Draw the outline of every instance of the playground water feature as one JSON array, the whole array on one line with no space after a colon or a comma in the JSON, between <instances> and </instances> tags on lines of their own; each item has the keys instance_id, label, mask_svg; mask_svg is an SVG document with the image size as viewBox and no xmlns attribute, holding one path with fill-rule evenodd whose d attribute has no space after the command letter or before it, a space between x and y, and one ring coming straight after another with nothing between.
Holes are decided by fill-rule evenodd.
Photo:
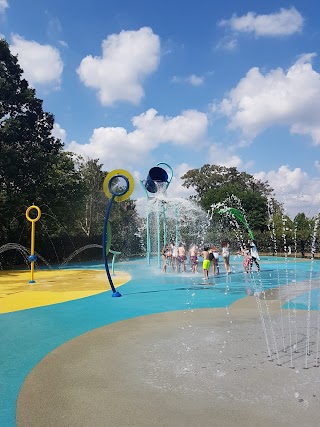
<instances>
[{"instance_id":1,"label":"playground water feature","mask_svg":"<svg viewBox=\"0 0 320 427\"><path fill-rule=\"evenodd\" d=\"M265 339L269 360L275 360L278 365L282 364L281 357L290 353L290 368L294 367L293 359L298 347L297 308L295 299L299 294L304 293L307 301L306 340L305 369L313 365L318 366L320 325L319 314L319 293L312 288L319 288L318 281L319 274L315 268L315 262L312 258L307 264L307 277L303 269L303 277L300 277L300 271L296 257L290 258L286 255L280 264L276 262L273 271L266 275L265 271L257 275L244 276L247 294L255 296L260 315L262 329ZM207 240L208 221L211 219L201 208L191 201L180 198L172 198L166 194L166 187L160 186L154 197L147 197L146 208L150 231L150 250L157 255L149 259L150 282L155 277L159 283L163 283L159 275L161 246L169 242L177 243L188 238L190 243L196 242L202 246ZM226 283L220 282L221 274L213 283L209 283L205 286L201 282L200 289L209 290L211 285L215 286L219 301L215 301L219 307L229 305L228 296L232 302L238 298L243 289L242 285L238 286L235 276L226 277ZM311 355L310 344L311 311L317 311L317 341L315 354ZM278 309L280 313L279 327L275 322L268 298L273 299L266 293L273 288L279 302ZM101 245L88 245L74 251L58 268L65 267L80 253L91 248L97 248L101 249ZM20 245L8 244L0 247L0 252L15 249L19 251L26 261L28 250ZM237 221L229 215L230 224L236 229L237 242L242 246L245 239ZM197 286L195 277L182 275L179 279L170 277L174 282L184 280L192 282L190 286ZM230 203L236 204L241 210L241 202L234 197L219 206L226 209ZM233 273L242 275L241 258L237 256L233 261L240 266L236 272L233 266ZM272 222L272 212L270 212L270 231L274 234L274 226ZM130 268L134 263L130 262L124 264L124 269ZM273 252L277 255L276 238L275 235ZM298 303L300 308L303 299L300 295ZM282 306L292 300L286 307L285 312ZM286 248L286 237L284 232L283 239ZM40 260L48 264L39 254ZM245 214L242 221L246 224ZM296 284L303 283L302 288ZM150 268L156 264L158 268ZM212 211L218 208L214 205ZM314 241L316 234L316 228L314 234ZM219 298L224 294L224 299ZM68 270L73 269L69 265Z\"/></svg>"},{"instance_id":2,"label":"playground water feature","mask_svg":"<svg viewBox=\"0 0 320 427\"><path fill-rule=\"evenodd\" d=\"M145 204L144 209L149 218L150 235L151 245L151 253L158 255L163 245L170 243L176 244L178 246L180 242L189 244L197 242L201 246L206 241L207 229L209 223L206 213L194 202L190 200L176 197L171 197L164 193L160 192L153 198L149 198Z\"/></svg>"},{"instance_id":3,"label":"playground water feature","mask_svg":"<svg viewBox=\"0 0 320 427\"><path fill-rule=\"evenodd\" d=\"M268 257L262 259L262 273L243 274L242 258L237 256L231 257L232 274L227 275L222 272L216 277L211 276L209 281L203 283L201 274L193 274L189 271L177 274L169 272L165 275L160 272L159 258L161 242L172 241L176 243L185 240L185 236L202 246L207 240L206 230L209 218L201 209L188 200L168 197L162 190L155 197L147 199L147 215L149 215L151 235L151 253L157 253L148 266L142 258L119 263L118 267L131 273L133 279L123 287L123 296L116 310L113 304L106 300L104 293L83 300L68 302L59 307L40 307L35 309L35 313L50 313L52 320L57 313L62 314L63 307L71 309L69 320L74 307L83 311L93 318L77 325L73 319L68 325L69 331L57 339L50 340L50 345L37 349L37 359L66 340L99 326L132 317L174 310L193 310L199 308L223 308L228 316L230 306L238 300L247 297L255 297L260 314L262 329L266 344L268 359L280 365L296 369L303 359L300 355L304 355L303 368L318 367L319 343L319 263L314 260L299 262L296 257L292 258ZM103 270L104 265L100 263L75 265L65 265L83 251L101 245L90 245L74 251L65 261L64 266L66 270ZM1 247L2 251L16 249L26 258L28 254L27 250L19 245L9 244ZM45 325L43 331L49 336L55 332ZM298 307L306 309L302 315L297 314ZM274 300L281 317L274 313ZM98 309L93 303L94 300L99 306L98 315L94 312ZM238 242L245 241L240 232ZM108 307L110 312L101 314ZM31 357L33 366L37 360ZM18 313L17 318L24 314ZM161 231L163 237L158 236Z\"/></svg>"},{"instance_id":4,"label":"playground water feature","mask_svg":"<svg viewBox=\"0 0 320 427\"><path fill-rule=\"evenodd\" d=\"M211 276L206 284L202 281L201 267L198 274L192 274L189 265L186 273L173 273L169 268L167 274L162 274L156 264L156 258L152 259L151 266L147 266L145 257L117 262L117 269L129 271L133 279L121 288L122 298L117 299L117 303L105 293L61 304L8 314L0 317L0 323L4 340L11 344L1 350L5 370L16 372L12 363L19 363L22 371L15 374L15 379L10 378L10 384L3 383L2 394L6 394L6 401L14 403L23 380L30 370L50 351L70 339L100 326L126 319L165 311L180 310L191 312L200 308L223 309L228 317L231 304L243 298L259 298L263 310L281 286L281 290L286 288L286 277L294 284L300 284L299 292L308 293L308 282L310 275L310 260L297 260L293 258L286 260L282 257L262 257L261 264L262 269L261 273L244 274L242 270L242 256L231 256L232 274L226 275L223 271L216 277ZM305 343L305 333L301 331L301 326L307 322L308 304L300 307L305 309L297 318L299 344L294 358L295 368L303 367L305 363L301 356L304 352L302 347ZM64 268L75 270L104 270L103 262L91 263L69 264ZM282 366L290 366L289 350L278 351ZM320 263L315 260L313 266L314 283L320 274ZM312 352L316 344L316 333L312 328ZM310 308L316 307L313 313L317 317L318 309L317 301L312 301ZM286 294L280 293L281 306L286 303ZM22 328L11 330L14 324L20 324ZM7 334L16 336L14 340L6 339ZM8 413L4 418L9 420L12 415ZM59 266L52 266L53 270L59 271ZM229 331L233 326L231 317ZM226 335L225 342L232 339ZM274 328L275 333L282 333ZM277 362L275 354L272 359ZM36 318L38 326L33 322Z\"/></svg>"},{"instance_id":5,"label":"playground water feature","mask_svg":"<svg viewBox=\"0 0 320 427\"><path fill-rule=\"evenodd\" d=\"M157 255L151 259L148 267L143 258L119 263L118 267L131 273L133 280L123 288L124 303L118 304L128 310L100 318L98 322L94 321L82 326L82 332L104 322L116 321L130 317L174 310L191 310L199 308L223 308L229 316L229 308L235 301L247 297L255 297L259 312L269 360L280 366L287 366L291 368L319 366L319 292L318 287L320 272L319 263L313 259L300 262L296 257L278 257L275 247L275 257L262 258L262 273L243 274L242 258L234 255L231 260L232 274L227 275L222 272L216 277L211 276L209 281L203 284L201 272L197 275L190 272L161 274L159 267L159 256L161 243L172 241L176 243L186 240L182 230L187 229L186 237L202 246L207 240L206 229L210 218L193 203L184 199L169 197L161 190L155 197L147 199L147 207L150 223L151 237L150 241L151 251ZM83 251L101 245L91 245L77 250L65 260L64 267L68 270L98 270L104 268L102 263L76 265L66 264ZM25 247L10 245L1 247L2 251L16 249L26 258L28 253ZM106 302L104 294L95 297L102 304ZM71 326L69 338L80 332ZM243 242L244 238L239 230L238 242ZM302 315L297 313L298 307L305 310ZM86 301L79 301L79 305L86 307ZM136 306L133 310L131 305L136 302ZM234 225L237 229L238 224L232 220ZM163 237L158 236L161 231ZM276 315L274 308L276 304Z\"/></svg>"},{"instance_id":6,"label":"playground water feature","mask_svg":"<svg viewBox=\"0 0 320 427\"><path fill-rule=\"evenodd\" d=\"M319 292L317 292L319 274L316 269L313 259L304 264L303 277L301 277L301 269L296 257L290 258L286 255L280 263L276 262L269 274L265 271L257 275L244 276L247 294L255 296L260 315L262 329L265 339L269 360L276 361L278 365L282 364L281 358L290 354L290 368L294 367L293 359L298 347L297 304L301 307L304 301L308 301L305 308L307 312L306 327L306 340L305 369L313 365L318 366L320 321L319 316ZM162 283L159 273L160 261L160 247L168 241L176 243L185 239L184 230L187 230L186 236L193 242L203 245L207 238L206 232L210 218L193 202L180 198L168 197L164 187L154 197L148 198L146 208L149 216L150 238L151 253L156 253L155 257L149 259L149 265L150 281L155 277L158 282ZM209 283L205 287L201 282L200 289L211 290L211 285L215 286L216 294L220 298L214 302L220 307L229 305L228 296L231 302L238 298L243 290L240 278L240 288L234 275L226 278L226 283L220 282L221 274L213 283ZM311 311L316 311L318 318L312 324L317 323L317 341L315 353L311 359L310 342ZM273 294L277 294L280 316L279 325L275 325L268 298L272 299L268 293L269 289L274 289ZM101 249L101 245L88 245L74 251L58 268L73 269L68 265L79 253L92 248L97 248ZM0 247L0 251L16 249L27 259L28 250L20 245L9 244ZM242 245L245 239L237 221L230 215L230 224L238 231L237 240ZM174 282L184 280L192 282L190 286L197 286L195 277L182 275L179 279L171 277ZM233 273L242 275L241 258L236 256L233 261L241 267L236 271L233 266ZM241 203L233 197L227 203L233 202L241 208ZM126 262L123 267L130 270L134 264ZM272 215L270 215L270 228L273 233L275 228L272 223ZM274 245L273 252L277 255L276 239L274 235ZM283 233L283 239L286 244L286 237ZM294 300L299 294L299 301ZM226 204L218 204L226 208ZM156 264L158 268L150 268ZM38 257L48 265L38 254ZM286 311L282 308L286 304ZM302 287L296 284L303 283ZM94 268L103 267L99 265Z\"/></svg>"}]
</instances>

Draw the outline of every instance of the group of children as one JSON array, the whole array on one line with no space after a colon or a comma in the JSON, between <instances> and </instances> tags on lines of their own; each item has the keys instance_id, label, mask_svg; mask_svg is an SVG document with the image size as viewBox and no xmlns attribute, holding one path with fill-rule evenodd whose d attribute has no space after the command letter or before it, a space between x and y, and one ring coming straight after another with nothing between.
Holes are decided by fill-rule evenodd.
<instances>
[{"instance_id":1,"label":"group of children","mask_svg":"<svg viewBox=\"0 0 320 427\"><path fill-rule=\"evenodd\" d=\"M162 248L161 255L163 262L162 272L166 273L168 264L174 271L178 272L182 271L182 272L186 271L186 260L187 260L185 247L181 242L178 246L173 243L167 244Z\"/></svg>"},{"instance_id":2,"label":"group of children","mask_svg":"<svg viewBox=\"0 0 320 427\"><path fill-rule=\"evenodd\" d=\"M189 252L190 256L191 269L193 273L197 273L199 264L198 257L200 255L203 259L202 268L205 281L209 278L209 273L210 265L212 265L212 272L214 276L219 274L219 257L220 253L218 248L214 245L210 247L206 245L201 252L196 245L192 245ZM163 261L162 271L166 273L168 264L177 272L182 271L186 271L186 261L187 259L185 247L181 242L178 247L172 243L169 245L165 245L163 248L161 253ZM260 272L260 267L259 263L260 259L258 251L255 242L249 238L247 249L246 247L237 252L238 255L242 255L244 257L243 262L244 273L251 273L254 262L257 267L257 271ZM227 241L223 241L221 248L221 252L226 274L231 273L230 260L230 243Z\"/></svg>"},{"instance_id":3,"label":"group of children","mask_svg":"<svg viewBox=\"0 0 320 427\"><path fill-rule=\"evenodd\" d=\"M243 264L244 269L244 273L249 273L252 271L253 263L255 263L258 272L260 272L260 265L259 263L260 259L257 247L255 241L251 239L248 240L248 245L249 249L245 248L238 252L236 254L243 255L244 259Z\"/></svg>"},{"instance_id":4,"label":"group of children","mask_svg":"<svg viewBox=\"0 0 320 427\"><path fill-rule=\"evenodd\" d=\"M204 277L206 281L209 277L209 269L212 262L212 269L213 275L219 274L219 251L217 247L213 245L214 246L208 247L204 247L204 248L201 254L203 258L203 265L202 265ZM231 273L230 260L230 243L226 241L222 243L222 256L226 273L227 274Z\"/></svg>"}]
</instances>

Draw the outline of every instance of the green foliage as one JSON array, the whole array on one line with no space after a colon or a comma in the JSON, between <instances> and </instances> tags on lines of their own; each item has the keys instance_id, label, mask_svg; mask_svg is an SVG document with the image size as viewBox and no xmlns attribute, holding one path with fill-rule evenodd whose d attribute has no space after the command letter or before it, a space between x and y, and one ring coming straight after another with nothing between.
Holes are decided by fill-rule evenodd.
<instances>
[{"instance_id":1,"label":"green foliage","mask_svg":"<svg viewBox=\"0 0 320 427\"><path fill-rule=\"evenodd\" d=\"M136 210L136 205L134 201L130 200L126 200L122 202L114 202L113 206L111 210L110 219L112 230L112 243L111 248L117 251L121 251L125 255L141 254L141 244L140 239L137 235L138 228L142 225L141 220Z\"/></svg>"},{"instance_id":2,"label":"green foliage","mask_svg":"<svg viewBox=\"0 0 320 427\"><path fill-rule=\"evenodd\" d=\"M78 220L78 226L83 233L87 236L101 235L103 228L103 224L107 200L103 190L103 183L106 173L102 171L102 164L99 163L99 159L90 159L86 161L80 158L79 168L84 186L85 190L84 198L81 209L81 214Z\"/></svg>"},{"instance_id":3,"label":"green foliage","mask_svg":"<svg viewBox=\"0 0 320 427\"><path fill-rule=\"evenodd\" d=\"M253 176L244 172L240 172L234 167L228 168L223 166L206 164L199 169L193 169L189 171L182 177L185 181L182 185L188 188L193 187L200 199L211 189L219 190L224 188L226 193L229 190L258 192L266 197L272 195L273 189L267 184L255 179Z\"/></svg>"},{"instance_id":4,"label":"green foliage","mask_svg":"<svg viewBox=\"0 0 320 427\"><path fill-rule=\"evenodd\" d=\"M53 137L52 132L54 121L53 115L42 110L42 100L35 97L35 90L29 87L27 81L22 78L22 70L19 65L17 58L10 53L9 46L4 40L0 40L0 188L0 234L1 240L8 241L16 241L25 222L24 212L26 208L32 204L37 204L42 208L47 206L50 213L42 218L43 224L53 236L59 234L63 228L68 227L72 233L79 206L84 196L84 191L80 174L76 167L72 154L63 151L63 145L60 140Z\"/></svg>"},{"instance_id":5,"label":"green foliage","mask_svg":"<svg viewBox=\"0 0 320 427\"><path fill-rule=\"evenodd\" d=\"M0 44L0 213L0 242L17 242L28 245L29 233L25 232L27 228L25 214L26 208L32 204L38 205L42 211L41 221L37 223L39 245L43 246L42 251L50 258L60 259L66 255L62 246L70 246L66 243L72 240L88 243L101 243L104 216L108 201L103 192L102 184L106 174L97 159L84 160L64 151L62 142L52 136L54 121L53 115L43 111L41 100L36 97L35 90L29 87L28 82L22 78L22 71L15 56L11 54L7 43L1 39ZM113 235L114 247L121 252L123 244L131 243L137 245L134 231L137 216L134 203L130 201L121 204L115 203L111 213L111 220L114 224Z\"/></svg>"},{"instance_id":6,"label":"green foliage","mask_svg":"<svg viewBox=\"0 0 320 427\"><path fill-rule=\"evenodd\" d=\"M102 164L100 164L98 159L90 159L86 161L79 159L79 171L80 171L85 190L84 200L80 209L81 213L78 220L78 233L83 233L89 238L95 237L96 241L100 244L102 237L103 227L106 210L109 201L103 191L103 183L107 173L102 170ZM136 208L135 202L131 200L127 200L122 202L114 202L110 214L110 220L112 231L112 249L119 251L126 255L140 252L140 239L135 235L140 224Z\"/></svg>"},{"instance_id":7,"label":"green foliage","mask_svg":"<svg viewBox=\"0 0 320 427\"><path fill-rule=\"evenodd\" d=\"M247 222L254 233L258 230L262 232L267 230L267 198L272 196L273 190L268 184L255 179L253 176L244 172L239 172L235 167L229 168L222 166L208 164L198 169L194 169L187 172L182 178L186 181L182 185L188 188L193 187L196 192L195 198L205 210L210 210L213 204L221 203L232 196L236 196L241 201L241 205L246 215Z\"/></svg>"}]
</instances>

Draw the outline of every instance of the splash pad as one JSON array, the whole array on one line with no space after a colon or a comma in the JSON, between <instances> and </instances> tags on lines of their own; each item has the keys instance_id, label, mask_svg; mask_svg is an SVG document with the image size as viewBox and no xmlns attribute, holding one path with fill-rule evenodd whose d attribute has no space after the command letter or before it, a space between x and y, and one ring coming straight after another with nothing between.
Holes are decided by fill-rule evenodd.
<instances>
[{"instance_id":1,"label":"splash pad","mask_svg":"<svg viewBox=\"0 0 320 427\"><path fill-rule=\"evenodd\" d=\"M0 314L61 303L83 298L105 292L111 290L105 279L105 272L102 270L37 270L37 282L31 286L28 282L29 271L0 271ZM117 271L117 275L113 280L116 288L129 281L131 277L128 273L121 271Z\"/></svg>"},{"instance_id":2,"label":"splash pad","mask_svg":"<svg viewBox=\"0 0 320 427\"><path fill-rule=\"evenodd\" d=\"M87 333L76 336L46 356L31 372L23 384L18 398L17 413L18 426L41 424L54 417L56 425L77 426L80 422L100 425L107 417L113 425L123 425L129 417L131 425L150 426L150 418L157 425L210 425L213 418L222 426L237 425L241 426L256 425L262 422L266 425L316 425L319 401L318 390L320 378L318 369L303 369L303 359L294 370L290 369L290 357L280 366L269 362L255 297L246 291L254 289L249 275L244 279L239 258L232 258L234 273L228 276L222 274L204 286L199 279L190 273L180 274L156 274L156 268L151 282L150 268L145 265L145 260L132 261L132 281L126 285L120 302L126 306L118 317L111 297L101 303L101 295L96 295L90 306L90 297L73 303L75 309L78 305L88 316L84 321L78 314L73 321L84 325L90 319L96 319ZM277 284L277 263L281 281L286 275L284 260L263 257L264 270L261 277L265 287L272 291ZM306 277L305 261L301 261L299 278ZM268 302L278 308L276 295Z\"/></svg>"},{"instance_id":3,"label":"splash pad","mask_svg":"<svg viewBox=\"0 0 320 427\"><path fill-rule=\"evenodd\" d=\"M15 372L0 392L14 409L18 392L17 425L45 425L51 418L58 425L78 425L82 422L101 424L108 418L113 424L123 425L129 418L132 425L150 426L150 419L174 425L211 425L213 418L220 426L257 424L274 425L317 424L319 400L317 392L320 381L318 368L304 370L306 334L300 327L300 320L308 314L308 297L305 311L300 312L297 302L295 325L299 347L292 354L285 338L285 347L279 364L272 337L266 328L269 350L264 330L261 333L261 307L265 326L272 326L276 340L281 341L281 322L279 308L286 314L285 302L308 291L309 284L310 260L289 259L277 257L262 259L262 273L244 276L241 269L241 258L232 257L233 273L228 276L221 274L204 284L192 273L160 275L159 269L144 266L137 277L133 268L132 280L125 285L123 297L116 303L99 292L89 298L81 298L62 304L49 305L26 311L18 311L2 318L2 335L8 344L1 354L5 372ZM316 351L316 317L310 315L309 326L308 368ZM151 202L154 206L155 218L163 219L163 205L169 197L157 195ZM314 260L312 266L312 288L317 283L318 263ZM175 231L175 203L182 204L174 199L168 202L174 213L166 225L171 222ZM285 292L288 280L296 283L297 293ZM32 289L45 284L39 274ZM13 353L19 362L19 373L14 368ZM9 426L15 417L12 412L5 420ZM24 325L21 329L12 329L12 324ZM289 323L287 317L283 316L285 328ZM84 273L79 271L78 284ZM174 231L167 239L175 238Z\"/></svg>"}]
</instances>

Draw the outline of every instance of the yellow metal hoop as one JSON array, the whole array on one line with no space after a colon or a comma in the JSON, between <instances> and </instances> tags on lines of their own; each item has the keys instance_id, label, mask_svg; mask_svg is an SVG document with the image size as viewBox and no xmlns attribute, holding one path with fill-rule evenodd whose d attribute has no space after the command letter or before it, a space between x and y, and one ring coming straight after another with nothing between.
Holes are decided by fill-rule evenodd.
<instances>
[{"instance_id":1,"label":"yellow metal hoop","mask_svg":"<svg viewBox=\"0 0 320 427\"><path fill-rule=\"evenodd\" d=\"M34 205L33 205L29 207L28 207L26 211L26 216L27 220L33 223L33 222L37 222L40 219L41 215L41 211L39 207ZM32 209L33 209L37 210L37 214L36 218L30 218L29 213Z\"/></svg>"},{"instance_id":2,"label":"yellow metal hoop","mask_svg":"<svg viewBox=\"0 0 320 427\"><path fill-rule=\"evenodd\" d=\"M103 190L105 194L108 198L112 198L112 195L109 189L108 185L110 180L118 175L122 175L127 178L129 183L129 187L127 191L123 195L114 197L114 200L118 202L124 201L130 197L134 189L134 180L132 176L128 171L122 169L118 169L112 171L108 173L104 180L103 185Z\"/></svg>"}]
</instances>

